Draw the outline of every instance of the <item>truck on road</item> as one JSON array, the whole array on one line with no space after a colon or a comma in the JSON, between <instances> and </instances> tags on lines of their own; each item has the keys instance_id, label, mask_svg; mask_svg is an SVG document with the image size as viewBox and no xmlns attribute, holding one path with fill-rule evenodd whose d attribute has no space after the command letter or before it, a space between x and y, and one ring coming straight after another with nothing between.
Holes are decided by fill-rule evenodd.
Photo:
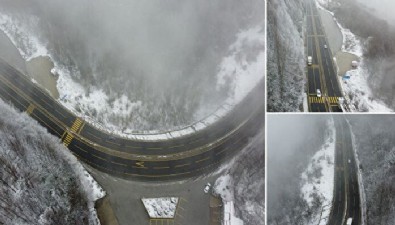
<instances>
[{"instance_id":1,"label":"truck on road","mask_svg":"<svg viewBox=\"0 0 395 225\"><path fill-rule=\"evenodd\" d=\"M307 62L309 66L312 65L312 56L308 56L307 58Z\"/></svg>"}]
</instances>

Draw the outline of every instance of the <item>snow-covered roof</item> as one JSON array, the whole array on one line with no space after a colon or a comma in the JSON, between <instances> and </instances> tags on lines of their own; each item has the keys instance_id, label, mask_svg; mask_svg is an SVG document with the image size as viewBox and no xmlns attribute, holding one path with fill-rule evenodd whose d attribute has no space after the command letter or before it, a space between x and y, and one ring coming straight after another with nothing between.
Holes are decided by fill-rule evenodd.
<instances>
[{"instance_id":1,"label":"snow-covered roof","mask_svg":"<svg viewBox=\"0 0 395 225\"><path fill-rule=\"evenodd\" d=\"M165 219L174 218L175 216L177 206L179 198L177 197L163 197L159 198L142 198L142 201L147 212L150 218L158 218Z\"/></svg>"}]
</instances>

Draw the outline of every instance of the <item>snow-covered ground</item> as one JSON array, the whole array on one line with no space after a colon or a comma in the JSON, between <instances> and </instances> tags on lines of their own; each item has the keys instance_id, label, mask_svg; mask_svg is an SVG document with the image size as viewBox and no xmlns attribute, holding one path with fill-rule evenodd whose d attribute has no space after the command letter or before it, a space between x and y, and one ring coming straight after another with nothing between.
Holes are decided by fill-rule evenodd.
<instances>
[{"instance_id":1,"label":"snow-covered ground","mask_svg":"<svg viewBox=\"0 0 395 225\"><path fill-rule=\"evenodd\" d=\"M265 188L264 169L264 140L263 129L256 137L252 138L249 144L235 157L225 166L224 166L218 170L223 174L214 182L213 189L214 194L219 195L224 203L224 224L238 225L247 224L264 224L264 192Z\"/></svg>"},{"instance_id":2,"label":"snow-covered ground","mask_svg":"<svg viewBox=\"0 0 395 225\"><path fill-rule=\"evenodd\" d=\"M301 176L302 183L301 192L304 199L310 208L316 207L317 201L320 202L320 207L321 207L313 217L309 224L313 225L326 225L330 213L333 196L334 180L334 160L336 137L336 132L333 119L328 122L328 127L329 127L325 142L321 148L311 159L307 168Z\"/></svg>"},{"instance_id":3,"label":"snow-covered ground","mask_svg":"<svg viewBox=\"0 0 395 225\"><path fill-rule=\"evenodd\" d=\"M103 197L107 194L82 165L74 155L67 149L62 149L61 153L68 162L72 167L75 173L77 174L81 184L81 186L85 193L88 199L88 205L92 220L96 221L97 224L100 224L99 219L98 221L97 213L95 209L95 202Z\"/></svg>"},{"instance_id":4,"label":"snow-covered ground","mask_svg":"<svg viewBox=\"0 0 395 225\"><path fill-rule=\"evenodd\" d=\"M9 204L9 209L18 206L14 213L21 211L26 219L34 218L34 222L38 217L41 224L51 224L59 220L65 223L75 220L80 220L87 215L90 224L100 224L94 206L95 201L105 196L105 192L92 177L82 166L71 152L60 143L58 139L51 135L34 120L27 115L18 112L0 99L0 148L2 165L0 169L0 176L5 185L0 185L0 197ZM7 215L1 212L4 208L0 207L0 219L7 224L27 224L25 223L16 223L20 218L12 216L2 220L2 215ZM14 179L8 174L11 169L18 179ZM30 208L35 203L35 209ZM17 192L11 190L19 189Z\"/></svg>"},{"instance_id":5,"label":"snow-covered ground","mask_svg":"<svg viewBox=\"0 0 395 225\"><path fill-rule=\"evenodd\" d=\"M222 176L216 180L214 187L215 193L219 194L221 196L222 200L224 203L224 225L243 225L243 221L235 216L234 201L234 194L232 186L233 187L234 186L233 182L233 178L228 174L223 176Z\"/></svg>"},{"instance_id":6,"label":"snow-covered ground","mask_svg":"<svg viewBox=\"0 0 395 225\"><path fill-rule=\"evenodd\" d=\"M233 214L235 214L234 203L233 201L229 201L224 203L224 220L223 225L242 225L244 224L242 220L238 218Z\"/></svg>"},{"instance_id":7,"label":"snow-covered ground","mask_svg":"<svg viewBox=\"0 0 395 225\"><path fill-rule=\"evenodd\" d=\"M263 50L265 47L265 40L264 27L258 26L253 28L239 32L236 41L229 47L230 55L222 60L219 71L217 75L217 90L221 89L228 82L230 82L232 87L231 92L227 101L228 104L234 105L241 101L263 78L265 73L265 51L259 51L251 56L250 52L254 49L259 49Z\"/></svg>"},{"instance_id":8,"label":"snow-covered ground","mask_svg":"<svg viewBox=\"0 0 395 225\"><path fill-rule=\"evenodd\" d=\"M215 122L224 111L224 107L228 112L228 106L232 107L240 101L259 81L263 79L265 72L265 53L264 27L258 26L241 31L236 35L234 43L229 48L229 53L218 66L217 83L217 91L220 91L230 83L231 89L227 92L228 97L224 103L224 106L219 106L219 111L210 111L209 116L206 108L197 110L195 114L195 121L199 121L192 128L187 124L174 128L178 132L170 133L165 132L167 128L161 128L157 130L144 131L138 130L132 127L124 127L113 121L115 117L125 121L139 121L134 112L139 111L146 107L144 102L138 100L132 101L125 95L121 95L114 99L110 99L104 90L98 87L93 87L88 90L83 86L75 81L72 77L80 77L81 75L79 70L72 66L65 67L64 65L56 61L50 49L47 49L47 45L38 37L34 31L38 26L38 19L33 17L28 25L23 23L27 20L22 20L14 15L9 15L4 12L0 11L0 30L4 31L18 49L23 58L27 61L38 56L48 56L54 64L54 68L50 71L54 74L58 75L57 84L57 89L59 93L59 102L82 118L99 128L118 134L125 137L136 138L135 134L143 133L158 134L147 137L139 137L145 139L163 139L188 134Z\"/></svg>"},{"instance_id":9,"label":"snow-covered ground","mask_svg":"<svg viewBox=\"0 0 395 225\"><path fill-rule=\"evenodd\" d=\"M368 84L368 79L369 75L367 72L366 66L363 59L357 69L354 69L347 72L347 75L350 76L350 79L344 79L340 82L343 90L348 100L351 110L357 112L363 111L372 112L392 112L392 110L382 101L372 97L373 95L371 90Z\"/></svg>"},{"instance_id":10,"label":"snow-covered ground","mask_svg":"<svg viewBox=\"0 0 395 225\"><path fill-rule=\"evenodd\" d=\"M328 11L325 7L334 2L331 0L316 0L318 4L316 5L320 8L329 12L333 17L342 33L343 37L343 42L341 51L353 54L357 56L360 60L358 68L348 71L347 74L351 78L347 80L339 78L342 88L351 111L358 112L364 111L373 112L390 112L392 111L384 102L373 97L372 91L368 84L368 79L369 75L363 57L363 44L361 43L361 39L354 34L348 29L342 26L337 20L333 12Z\"/></svg>"},{"instance_id":11,"label":"snow-covered ground","mask_svg":"<svg viewBox=\"0 0 395 225\"><path fill-rule=\"evenodd\" d=\"M147 212L150 218L174 218L175 216L176 211L179 198L175 197L164 197L160 198L142 198L142 201Z\"/></svg>"}]
</instances>

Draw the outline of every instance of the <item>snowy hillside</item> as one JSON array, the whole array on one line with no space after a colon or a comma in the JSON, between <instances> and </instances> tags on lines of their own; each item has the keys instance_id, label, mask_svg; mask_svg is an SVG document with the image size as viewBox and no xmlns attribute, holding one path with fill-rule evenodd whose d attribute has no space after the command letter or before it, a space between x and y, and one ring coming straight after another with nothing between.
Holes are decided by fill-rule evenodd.
<instances>
[{"instance_id":1,"label":"snowy hillside","mask_svg":"<svg viewBox=\"0 0 395 225\"><path fill-rule=\"evenodd\" d=\"M59 93L59 101L67 107L82 116L87 116L109 130L121 132L136 132L145 130L160 131L182 127L206 116L226 102L233 103L241 99L265 74L264 11L265 1L258 0L238 1L205 0L201 2L172 0L165 4L159 0L147 2L123 0L113 2L104 0L88 1L71 0L66 3L61 0L48 1L44 0L25 1L21 0L5 0L0 11L0 27L11 39L26 61L41 55L49 56L55 65L52 71L57 80L56 87Z\"/></svg>"},{"instance_id":2,"label":"snowy hillside","mask_svg":"<svg viewBox=\"0 0 395 225\"><path fill-rule=\"evenodd\" d=\"M325 142L321 148L311 159L308 166L301 176L302 184L301 192L304 199L307 203L310 212L313 214L308 224L315 225L326 225L328 221L331 209L332 199L333 201L334 179L335 146L336 140L336 131L333 119L328 122L328 128Z\"/></svg>"},{"instance_id":3,"label":"snowy hillside","mask_svg":"<svg viewBox=\"0 0 395 225\"><path fill-rule=\"evenodd\" d=\"M252 139L250 143L243 151L241 155L237 156L223 176L217 179L214 186L216 193L220 194L225 203L234 203L235 211L235 215L232 215L233 219L231 224L246 225L264 225L264 212L265 208L264 203L265 178L264 177L265 172L264 139L263 130L256 137Z\"/></svg>"},{"instance_id":4,"label":"snowy hillside","mask_svg":"<svg viewBox=\"0 0 395 225\"><path fill-rule=\"evenodd\" d=\"M334 136L333 125L327 124L330 119L326 116L291 115L283 116L276 115L268 117L268 129L267 194L267 219L268 225L298 224L302 225L311 224L317 224L321 221L324 222L320 216L321 210L325 208L330 198L331 182L326 179L332 175L331 168L333 169L333 150Z\"/></svg>"},{"instance_id":5,"label":"snowy hillside","mask_svg":"<svg viewBox=\"0 0 395 225\"><path fill-rule=\"evenodd\" d=\"M362 178L366 200L366 212L367 224L395 224L395 136L395 117L392 115L376 115L364 116L360 115L358 116L348 117L352 126L352 131L355 138L356 149L360 163L359 167L362 172Z\"/></svg>"},{"instance_id":6,"label":"snowy hillside","mask_svg":"<svg viewBox=\"0 0 395 225\"><path fill-rule=\"evenodd\" d=\"M28 116L17 112L0 100L0 198L0 224L14 224L27 225L36 224L45 225L56 224L60 225L79 224L98 224L96 213L93 207L96 200L103 197L105 193L102 190L71 153L43 128L35 121Z\"/></svg>"},{"instance_id":7,"label":"snowy hillside","mask_svg":"<svg viewBox=\"0 0 395 225\"><path fill-rule=\"evenodd\" d=\"M303 29L304 15L303 0L288 0L280 1L273 0L268 1L267 44L268 63L267 66L268 111L277 112L293 112L302 110L302 98L304 83L304 67L305 69L304 54Z\"/></svg>"}]
</instances>

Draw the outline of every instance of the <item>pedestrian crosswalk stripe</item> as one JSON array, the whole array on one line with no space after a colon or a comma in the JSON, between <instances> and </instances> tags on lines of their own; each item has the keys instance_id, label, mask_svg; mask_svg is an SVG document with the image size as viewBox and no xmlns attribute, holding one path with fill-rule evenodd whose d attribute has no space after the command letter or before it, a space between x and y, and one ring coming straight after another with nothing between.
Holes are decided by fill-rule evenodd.
<instances>
[{"instance_id":1,"label":"pedestrian crosswalk stripe","mask_svg":"<svg viewBox=\"0 0 395 225\"><path fill-rule=\"evenodd\" d=\"M72 131L76 133L77 133L77 132L83 124L83 121L79 118L77 118L74 122L71 128Z\"/></svg>"},{"instance_id":2,"label":"pedestrian crosswalk stripe","mask_svg":"<svg viewBox=\"0 0 395 225\"><path fill-rule=\"evenodd\" d=\"M323 97L309 96L309 102L312 103L325 103L325 101L327 101L331 104L337 104L338 102L338 98L340 97Z\"/></svg>"}]
</instances>

